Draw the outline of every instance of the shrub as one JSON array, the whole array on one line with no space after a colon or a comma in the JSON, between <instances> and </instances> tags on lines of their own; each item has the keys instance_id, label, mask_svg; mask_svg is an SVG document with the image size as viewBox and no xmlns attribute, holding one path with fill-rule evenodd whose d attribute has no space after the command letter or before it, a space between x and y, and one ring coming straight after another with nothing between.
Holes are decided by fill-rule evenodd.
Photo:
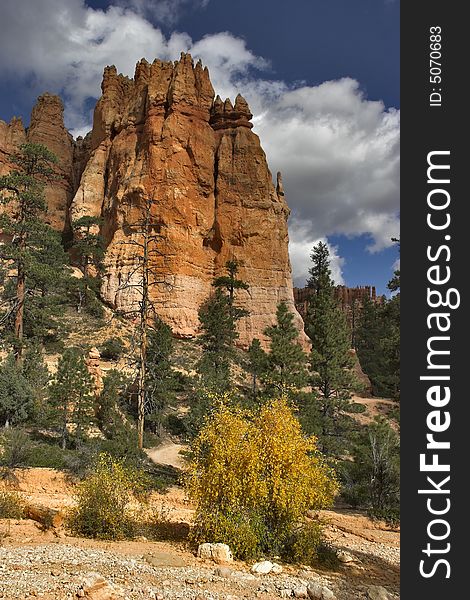
<instances>
[{"instance_id":1,"label":"shrub","mask_svg":"<svg viewBox=\"0 0 470 600\"><path fill-rule=\"evenodd\" d=\"M123 342L120 338L110 338L102 344L100 349L101 357L108 360L117 360L123 353L125 349Z\"/></svg>"},{"instance_id":2,"label":"shrub","mask_svg":"<svg viewBox=\"0 0 470 600\"><path fill-rule=\"evenodd\" d=\"M4 361L0 363L0 426L6 427L24 422L28 419L33 407L32 399L33 393L31 386L23 374L20 366L16 364L13 356L8 356Z\"/></svg>"},{"instance_id":3,"label":"shrub","mask_svg":"<svg viewBox=\"0 0 470 600\"><path fill-rule=\"evenodd\" d=\"M187 483L188 494L196 503L195 525L191 537L196 542L225 542L231 546L236 556L246 559L263 554L281 554L288 557L293 534L307 510L321 508L330 505L338 489L334 473L316 450L315 438L303 436L300 426L285 398L266 403L256 412L229 407L223 404L204 425L194 442Z\"/></svg>"},{"instance_id":4,"label":"shrub","mask_svg":"<svg viewBox=\"0 0 470 600\"><path fill-rule=\"evenodd\" d=\"M63 469L67 467L67 461L69 456L73 455L73 451L69 450L63 450L55 444L49 443L35 443L27 459L26 465L30 467L35 467L59 469Z\"/></svg>"},{"instance_id":5,"label":"shrub","mask_svg":"<svg viewBox=\"0 0 470 600\"><path fill-rule=\"evenodd\" d=\"M353 462L345 461L343 465L343 489L342 493L345 500L354 506L361 506L367 509L371 515L380 518L389 518L390 523L399 520L400 463L399 442L399 436L385 419L381 417L376 417L375 421L361 431L352 452Z\"/></svg>"},{"instance_id":6,"label":"shrub","mask_svg":"<svg viewBox=\"0 0 470 600\"><path fill-rule=\"evenodd\" d=\"M19 519L23 518L24 514L24 505L22 500L20 496L15 492L0 491L0 518L11 519Z\"/></svg>"},{"instance_id":7,"label":"shrub","mask_svg":"<svg viewBox=\"0 0 470 600\"><path fill-rule=\"evenodd\" d=\"M366 406L363 404L355 402L351 402L349 406L346 408L346 412L354 414L357 413L362 413L366 412Z\"/></svg>"},{"instance_id":8,"label":"shrub","mask_svg":"<svg viewBox=\"0 0 470 600\"><path fill-rule=\"evenodd\" d=\"M0 434L0 465L9 469L13 469L22 466L27 466L32 453L32 444L29 437L24 430L15 428L14 428L4 430L2 434Z\"/></svg>"},{"instance_id":9,"label":"shrub","mask_svg":"<svg viewBox=\"0 0 470 600\"><path fill-rule=\"evenodd\" d=\"M109 454L103 453L99 455L93 470L77 487L77 507L71 511L69 518L69 526L74 533L87 537L102 539L121 539L132 536L133 530L133 520L129 505L132 501L141 499L145 491L145 481L142 472L125 466L124 461L112 458Z\"/></svg>"},{"instance_id":10,"label":"shrub","mask_svg":"<svg viewBox=\"0 0 470 600\"><path fill-rule=\"evenodd\" d=\"M320 523L316 521L312 521L299 527L294 531L289 545L290 555L292 562L310 565L315 564L318 559L318 549L323 540L322 537L322 529Z\"/></svg>"}]
</instances>

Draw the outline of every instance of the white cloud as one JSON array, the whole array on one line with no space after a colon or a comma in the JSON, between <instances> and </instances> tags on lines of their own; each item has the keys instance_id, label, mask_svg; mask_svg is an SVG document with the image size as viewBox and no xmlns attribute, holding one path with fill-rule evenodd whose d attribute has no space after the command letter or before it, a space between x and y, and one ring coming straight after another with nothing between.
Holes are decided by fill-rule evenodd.
<instances>
[{"instance_id":1,"label":"white cloud","mask_svg":"<svg viewBox=\"0 0 470 600\"><path fill-rule=\"evenodd\" d=\"M336 285L340 285L344 284L343 273L342 275L345 259L338 254L338 248L328 242L327 237L312 239L309 229L299 224L289 227L290 237L289 251L291 260L293 267L293 274L294 286L299 287L303 287L309 276L309 270L312 266L311 257L312 248L320 242L326 243L329 248L331 276Z\"/></svg>"},{"instance_id":2,"label":"white cloud","mask_svg":"<svg viewBox=\"0 0 470 600\"><path fill-rule=\"evenodd\" d=\"M182 10L207 5L203 0L161 0L151 3L140 0L125 1L104 11L90 8L81 0L3 0L0 27L0 74L9 74L33 84L36 94L45 90L62 93L66 101L66 123L75 135L86 133L92 117L84 109L86 99L99 97L103 66L114 63L120 71L132 77L137 60L143 57L175 60L182 51L189 51L208 66L216 93L233 99L239 91L247 98L254 114L255 131L260 135L272 172L282 171L287 200L292 210L290 226L291 254L295 278L300 282L308 267L308 255L314 242L337 233L352 236L371 234L370 252L376 252L392 244L389 238L398 236L399 160L399 111L385 108L382 102L367 100L357 81L349 78L325 82L320 85L291 87L282 81L268 78L270 65L264 58L256 56L247 46L245 41L228 32L207 35L194 42L187 33L173 32L169 38L146 18L150 9L161 22L173 23ZM337 281L341 282L342 260L332 247L332 263Z\"/></svg>"},{"instance_id":3,"label":"white cloud","mask_svg":"<svg viewBox=\"0 0 470 600\"><path fill-rule=\"evenodd\" d=\"M367 100L354 80L346 78L338 81L329 81L318 86L284 91L258 121L256 127L262 139L272 168L283 172L287 198L293 209L293 220L301 221L304 228L308 228L312 239L333 234L360 235L368 232L374 238L369 250L377 251L392 244L390 238L398 234L399 162L399 112L393 109L386 110L382 103Z\"/></svg>"}]
</instances>

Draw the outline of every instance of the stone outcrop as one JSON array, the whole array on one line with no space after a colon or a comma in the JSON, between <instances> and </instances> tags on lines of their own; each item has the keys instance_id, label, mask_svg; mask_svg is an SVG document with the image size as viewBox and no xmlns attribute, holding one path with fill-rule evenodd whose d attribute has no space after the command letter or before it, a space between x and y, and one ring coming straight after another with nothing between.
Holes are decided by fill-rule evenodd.
<instances>
[{"instance_id":1,"label":"stone outcrop","mask_svg":"<svg viewBox=\"0 0 470 600\"><path fill-rule=\"evenodd\" d=\"M0 151L13 147L22 139L43 143L60 157L61 181L47 190L50 223L57 229L70 233L70 222L86 215L101 217L101 234L106 242L105 273L101 289L102 297L108 304L125 313L135 309L139 301L136 246L131 243L139 240L134 225L142 219L147 201L151 200L152 233L159 236L152 257L152 299L157 312L180 337L189 337L198 334L198 307L211 294L213 278L224 274L226 260L237 259L241 265L239 275L251 288L238 292L237 302L250 312L239 324L241 345L248 345L255 336L265 342L264 329L275 321L276 305L283 299L295 314L300 331L303 323L295 310L288 253L287 208L280 173L275 187L258 137L252 130L251 113L247 102L239 94L234 102L215 97L207 69L199 62L195 65L190 55L182 54L179 62L141 61L137 64L133 80L118 73L114 67L105 68L102 84L102 95L95 108L92 133L74 142L63 126L61 101L55 96L43 95L34 109L29 130L25 133L20 122L0 123Z\"/></svg>"},{"instance_id":2,"label":"stone outcrop","mask_svg":"<svg viewBox=\"0 0 470 600\"><path fill-rule=\"evenodd\" d=\"M20 145L26 142L26 132L21 118L13 117L9 124L1 120L0 121L0 176L8 173L12 169L13 165L10 159L10 155L15 152Z\"/></svg>"},{"instance_id":3,"label":"stone outcrop","mask_svg":"<svg viewBox=\"0 0 470 600\"><path fill-rule=\"evenodd\" d=\"M53 179L47 184L45 192L48 210L45 216L45 221L61 233L69 230L69 207L78 185L84 166L88 159L89 153L86 143L79 139L76 143L64 125L63 112L63 103L59 96L46 93L38 98L37 102L33 108L29 127L25 129L21 119L14 117L8 125L0 120L0 175L8 173L14 166L11 162L10 155L18 150L20 145L26 143L35 143L44 145L58 158L58 162L54 169L55 173Z\"/></svg>"},{"instance_id":4,"label":"stone outcrop","mask_svg":"<svg viewBox=\"0 0 470 600\"><path fill-rule=\"evenodd\" d=\"M340 307L347 316L350 321L353 317L353 314L356 309L359 311L366 300L369 300L374 303L381 304L384 302L384 296L377 296L375 286L359 286L352 288L343 285L339 285L334 287L334 296ZM312 289L305 287L303 288L294 288L294 300L297 311L304 317L306 316L309 299L312 293Z\"/></svg>"},{"instance_id":5,"label":"stone outcrop","mask_svg":"<svg viewBox=\"0 0 470 600\"><path fill-rule=\"evenodd\" d=\"M45 221L57 230L63 231L66 224L68 207L72 198L74 190L74 184L72 175L73 167L74 142L72 137L65 127L63 119L63 105L61 100L57 95L43 94L38 100L32 111L30 125L27 132L27 142L43 144L59 159L54 180L46 186L46 196L48 208Z\"/></svg>"},{"instance_id":6,"label":"stone outcrop","mask_svg":"<svg viewBox=\"0 0 470 600\"><path fill-rule=\"evenodd\" d=\"M84 215L100 216L103 220L102 232L107 243L106 274L102 288L102 296L112 306L125 312L134 309L139 300L138 288L126 286L126 282L136 283L138 275L134 274L137 260L131 229L142 217L146 199L152 199L152 217L155 232L161 237L153 266L152 296L157 311L179 337L192 336L198 332L198 307L210 295L213 277L223 274L226 261L234 258L241 262L240 277L250 285L250 289L239 293L238 300L251 314L240 323L240 342L247 345L254 336L264 339L263 330L274 321L277 303L284 299L295 312L288 252L287 218L289 213L280 178L276 191L258 136L251 131L251 113L246 101L239 94L234 103L215 98L208 71L199 61L196 65L188 54L183 54L177 62L138 62L133 80L118 74L113 66L105 69L102 85L102 95L95 108L90 156L71 206L71 218L76 219Z\"/></svg>"}]
</instances>

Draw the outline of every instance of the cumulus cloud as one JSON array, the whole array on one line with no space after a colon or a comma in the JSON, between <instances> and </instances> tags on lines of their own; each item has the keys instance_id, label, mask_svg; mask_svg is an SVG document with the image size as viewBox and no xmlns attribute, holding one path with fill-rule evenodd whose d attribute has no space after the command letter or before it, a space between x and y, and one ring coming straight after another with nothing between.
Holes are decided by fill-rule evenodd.
<instances>
[{"instance_id":1,"label":"cumulus cloud","mask_svg":"<svg viewBox=\"0 0 470 600\"><path fill-rule=\"evenodd\" d=\"M294 286L300 287L304 286L309 276L309 270L312 265L310 256L314 246L321 242L325 243L329 248L331 276L336 285L344 285L344 281L342 273L345 262L345 259L338 254L338 248L330 243L326 237L316 239L312 238L310 230L305 224L299 223L290 226L289 230L290 236L289 252L293 267L293 274Z\"/></svg>"},{"instance_id":2,"label":"cumulus cloud","mask_svg":"<svg viewBox=\"0 0 470 600\"><path fill-rule=\"evenodd\" d=\"M249 102L254 114L254 130L260 135L272 171L282 170L287 199L292 211L290 225L291 255L296 282L300 285L308 269L309 253L313 244L334 234L353 236L367 234L371 236L370 252L376 252L392 244L389 238L398 236L399 160L399 111L367 98L357 81L347 77L315 86L300 85L292 86L273 78L268 61L254 54L243 40L228 32L207 35L199 40L192 40L188 34L174 31L168 38L149 19L149 8L153 11L154 20L171 25L183 9L207 6L207 0L159 0L152 2L137 0L119 0L105 11L91 8L81 0L43 0L33 3L28 0L3 0L0 27L0 74L12 74L37 90L61 93L66 103L66 123L75 135L85 133L90 127L91 115L85 111L86 101L99 96L103 66L114 63L120 72L132 76L137 61L142 57L175 60L182 51L189 51L209 67L214 88L223 98L242 93ZM333 271L337 284L342 282L341 270L344 263L336 248L330 247Z\"/></svg>"},{"instance_id":3,"label":"cumulus cloud","mask_svg":"<svg viewBox=\"0 0 470 600\"><path fill-rule=\"evenodd\" d=\"M398 235L399 155L399 112L393 109L386 110L382 103L367 100L356 81L346 78L341 80L326 82L318 86L283 91L278 100L259 119L257 129L263 140L272 168L283 172L286 191L293 208L293 221L302 222L304 228L308 227L312 239L331 234L344 234L351 236L369 233L374 237L369 250L377 251L391 244L390 237Z\"/></svg>"}]
</instances>

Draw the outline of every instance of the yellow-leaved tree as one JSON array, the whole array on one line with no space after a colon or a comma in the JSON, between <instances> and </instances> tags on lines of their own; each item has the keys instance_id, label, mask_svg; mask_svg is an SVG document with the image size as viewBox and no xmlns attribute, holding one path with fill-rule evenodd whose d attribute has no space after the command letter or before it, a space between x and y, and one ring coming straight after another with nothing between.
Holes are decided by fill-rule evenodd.
<instances>
[{"instance_id":1,"label":"yellow-leaved tree","mask_svg":"<svg viewBox=\"0 0 470 600\"><path fill-rule=\"evenodd\" d=\"M195 524L191 535L194 542L222 542L230 545L236 557L248 559L262 555L279 554L293 559L300 535L305 537L305 514L310 509L318 509L330 506L338 490L338 485L334 472L317 450L314 437L306 437L286 398L281 398L267 403L255 412L229 406L222 402L219 408L206 422L193 444L191 461L187 479L187 489L190 497L196 504ZM311 542L318 545L320 536Z\"/></svg>"}]
</instances>

